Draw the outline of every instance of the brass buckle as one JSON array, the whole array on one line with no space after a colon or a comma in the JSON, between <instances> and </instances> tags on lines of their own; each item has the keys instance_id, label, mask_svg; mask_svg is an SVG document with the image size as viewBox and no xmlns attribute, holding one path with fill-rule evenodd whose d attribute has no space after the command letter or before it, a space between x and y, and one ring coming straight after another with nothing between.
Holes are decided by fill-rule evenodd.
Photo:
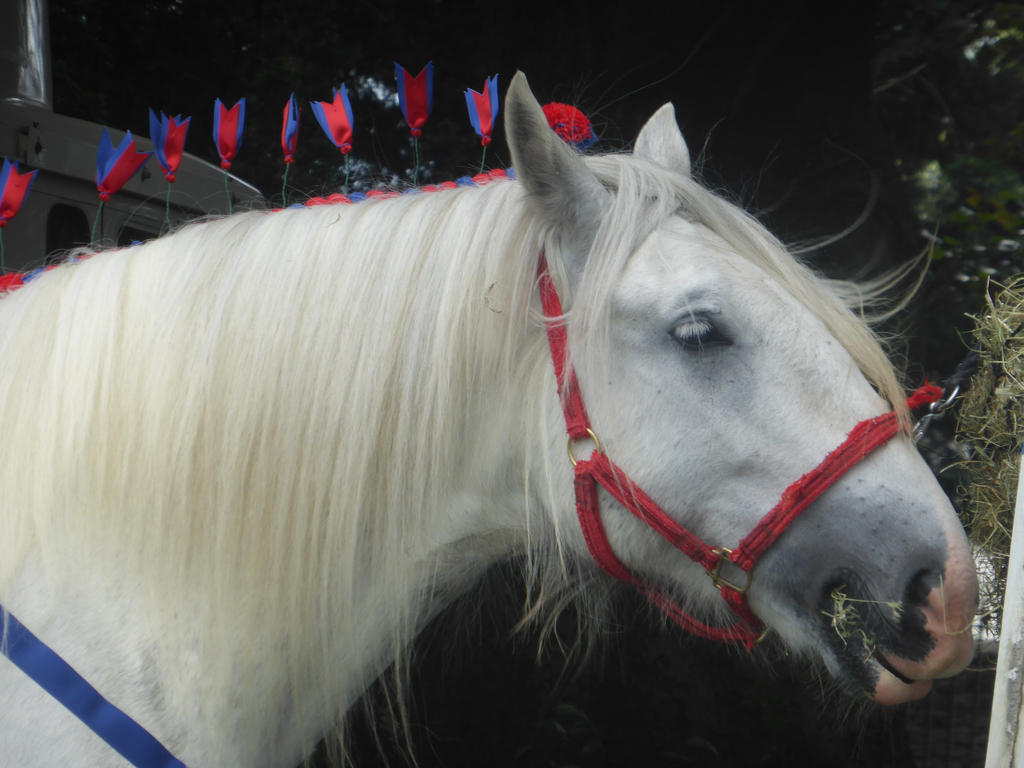
<instances>
[{"instance_id":1,"label":"brass buckle","mask_svg":"<svg viewBox=\"0 0 1024 768\"><path fill-rule=\"evenodd\" d=\"M721 571L724 564L736 565L729 559L732 553L731 549L724 547L712 548L712 552L719 558L712 569L706 569L706 572L715 586L719 588L725 587L733 590L740 594L745 594L750 588L752 581L752 573L749 571L744 571L740 569L745 575L746 581L742 586L734 583L724 576Z\"/></svg>"},{"instance_id":2,"label":"brass buckle","mask_svg":"<svg viewBox=\"0 0 1024 768\"><path fill-rule=\"evenodd\" d=\"M568 439L567 448L568 456L572 466L576 467L577 459L573 450L574 444L576 440L570 436ZM598 437L592 429L586 428L587 435L593 442L595 446L594 450L598 453L602 453L603 451L601 443Z\"/></svg>"}]
</instances>

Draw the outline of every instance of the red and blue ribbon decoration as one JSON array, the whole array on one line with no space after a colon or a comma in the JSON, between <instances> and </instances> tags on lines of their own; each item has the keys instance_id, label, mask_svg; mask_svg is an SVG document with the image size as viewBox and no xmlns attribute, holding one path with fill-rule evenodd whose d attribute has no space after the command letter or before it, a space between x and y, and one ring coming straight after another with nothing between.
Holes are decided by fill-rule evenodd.
<instances>
[{"instance_id":1,"label":"red and blue ribbon decoration","mask_svg":"<svg viewBox=\"0 0 1024 768\"><path fill-rule=\"evenodd\" d=\"M466 88L465 95L470 122L475 131L481 138L481 145L483 149L480 172L483 173L487 146L491 143L495 123L499 110L497 74L486 79L481 93Z\"/></svg>"},{"instance_id":2,"label":"red and blue ribbon decoration","mask_svg":"<svg viewBox=\"0 0 1024 768\"><path fill-rule=\"evenodd\" d=\"M485 147L491 142L495 121L499 111L497 75L486 79L481 93L466 88L465 95L470 122L475 131L481 138L481 145Z\"/></svg>"},{"instance_id":3,"label":"red and blue ribbon decoration","mask_svg":"<svg viewBox=\"0 0 1024 768\"><path fill-rule=\"evenodd\" d=\"M168 182L173 183L176 179L175 175L180 165L191 118L182 119L181 114L169 118L161 111L158 118L155 112L149 108L150 135L154 145L154 152Z\"/></svg>"},{"instance_id":4,"label":"red and blue ribbon decoration","mask_svg":"<svg viewBox=\"0 0 1024 768\"><path fill-rule=\"evenodd\" d=\"M117 192L121 189L128 180L139 171L153 153L149 152L137 152L134 141L129 130L115 149L106 128L104 127L97 153L97 163L96 184L100 201L90 238L95 244L97 226L101 218L104 204Z\"/></svg>"},{"instance_id":5,"label":"red and blue ribbon decoration","mask_svg":"<svg viewBox=\"0 0 1024 768\"><path fill-rule=\"evenodd\" d=\"M328 138L340 151L345 158L345 175L344 190L347 194L351 163L349 154L352 148L353 126L353 115L350 100L345 85L343 83L340 87L333 90L333 98L332 102L318 101L309 102L318 123Z\"/></svg>"},{"instance_id":6,"label":"red and blue ribbon decoration","mask_svg":"<svg viewBox=\"0 0 1024 768\"><path fill-rule=\"evenodd\" d=\"M19 173L17 161L12 162L4 156L2 170L0 174L0 230L18 213L38 173L38 169L25 173Z\"/></svg>"},{"instance_id":7,"label":"red and blue ribbon decoration","mask_svg":"<svg viewBox=\"0 0 1024 768\"><path fill-rule=\"evenodd\" d=\"M18 212L28 194L39 170L35 170L25 173L19 173L17 161L13 162L4 156L2 170L0 174L0 272L6 270L4 254L3 231L7 224Z\"/></svg>"},{"instance_id":8,"label":"red and blue ribbon decoration","mask_svg":"<svg viewBox=\"0 0 1024 768\"><path fill-rule=\"evenodd\" d=\"M213 137L221 160L220 165L225 173L225 188L228 206L228 213L232 213L232 204L229 186L228 172L241 146L245 119L245 98L243 97L230 108L226 108L219 98L215 98Z\"/></svg>"},{"instance_id":9,"label":"red and blue ribbon decoration","mask_svg":"<svg viewBox=\"0 0 1024 768\"><path fill-rule=\"evenodd\" d=\"M242 144L245 116L245 98L243 97L229 109L223 104L219 98L215 99L213 137L221 160L220 164L222 169L229 170Z\"/></svg>"},{"instance_id":10,"label":"red and blue ribbon decoration","mask_svg":"<svg viewBox=\"0 0 1024 768\"><path fill-rule=\"evenodd\" d=\"M434 98L434 66L430 61L415 77L411 76L401 65L395 62L395 71L398 90L399 104L405 120L413 137L417 138L422 134L422 130L429 116L433 112Z\"/></svg>"},{"instance_id":11,"label":"red and blue ribbon decoration","mask_svg":"<svg viewBox=\"0 0 1024 768\"><path fill-rule=\"evenodd\" d=\"M191 117L182 120L181 114L169 118L161 111L159 117L149 108L150 135L154 145L154 151L168 183L165 202L165 222L169 231L171 227L170 212L171 186L176 180L176 173L180 165Z\"/></svg>"},{"instance_id":12,"label":"red and blue ribbon decoration","mask_svg":"<svg viewBox=\"0 0 1024 768\"><path fill-rule=\"evenodd\" d=\"M332 102L320 101L313 101L309 103L317 121L328 138L340 151L344 155L348 155L352 148L353 126L353 115L349 97L344 84L333 90L333 98Z\"/></svg>"},{"instance_id":13,"label":"red and blue ribbon decoration","mask_svg":"<svg viewBox=\"0 0 1024 768\"><path fill-rule=\"evenodd\" d=\"M115 750L133 765L142 768L185 768L184 764L172 755L157 739L138 723L104 697L62 658L34 635L15 617L0 606L0 652Z\"/></svg>"},{"instance_id":14,"label":"red and blue ribbon decoration","mask_svg":"<svg viewBox=\"0 0 1024 768\"><path fill-rule=\"evenodd\" d=\"M285 164L291 165L294 161L294 157L297 147L300 111L294 93L292 93L284 107L282 125L281 142Z\"/></svg>"},{"instance_id":15,"label":"red and blue ribbon decoration","mask_svg":"<svg viewBox=\"0 0 1024 768\"><path fill-rule=\"evenodd\" d=\"M135 142L129 130L125 135L117 147L114 147L106 128L104 127L97 154L97 163L96 184L100 199L105 202L123 186L146 162L153 153L149 152L138 152L135 147Z\"/></svg>"},{"instance_id":16,"label":"red and blue ribbon decoration","mask_svg":"<svg viewBox=\"0 0 1024 768\"><path fill-rule=\"evenodd\" d=\"M4 156L2 170L0 174L0 229L4 228L7 224L18 212L28 194L39 170L35 170L25 173L19 173L17 161L12 162Z\"/></svg>"},{"instance_id":17,"label":"red and blue ribbon decoration","mask_svg":"<svg viewBox=\"0 0 1024 768\"><path fill-rule=\"evenodd\" d=\"M282 185L282 203L287 207L286 195L288 174L293 163L298 141L300 109L293 92L285 105L283 111L281 139L281 143L285 168Z\"/></svg>"},{"instance_id":18,"label":"red and blue ribbon decoration","mask_svg":"<svg viewBox=\"0 0 1024 768\"><path fill-rule=\"evenodd\" d=\"M419 140L424 126L434 107L434 64L430 62L414 77L395 61L395 70L400 108L413 138L415 160L413 185L418 186L419 154Z\"/></svg>"}]
</instances>

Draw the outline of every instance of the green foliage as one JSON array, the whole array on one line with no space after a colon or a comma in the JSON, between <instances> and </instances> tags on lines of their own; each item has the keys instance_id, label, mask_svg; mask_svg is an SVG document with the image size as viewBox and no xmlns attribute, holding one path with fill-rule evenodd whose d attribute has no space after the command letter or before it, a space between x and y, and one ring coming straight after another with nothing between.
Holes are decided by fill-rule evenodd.
<instances>
[{"instance_id":1,"label":"green foliage","mask_svg":"<svg viewBox=\"0 0 1024 768\"><path fill-rule=\"evenodd\" d=\"M937 4L922 0L902 5L888 15L880 40L883 44L878 59L880 87L876 89L880 114L892 136L896 162L921 231L932 243L932 274L924 293L930 309L946 321L932 328L934 359L954 361L963 347L959 339L971 326L966 316L981 308L988 279L1004 280L1024 268L1024 37L1024 6L1010 3L953 2Z\"/></svg>"}]
</instances>

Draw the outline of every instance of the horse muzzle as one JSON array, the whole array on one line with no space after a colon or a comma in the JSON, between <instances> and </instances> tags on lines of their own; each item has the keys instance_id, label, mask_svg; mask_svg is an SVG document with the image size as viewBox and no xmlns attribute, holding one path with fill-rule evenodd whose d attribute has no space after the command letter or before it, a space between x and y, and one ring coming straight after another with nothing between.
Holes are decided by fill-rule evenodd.
<instances>
[{"instance_id":1,"label":"horse muzzle","mask_svg":"<svg viewBox=\"0 0 1024 768\"><path fill-rule=\"evenodd\" d=\"M919 699L929 693L934 679L953 676L965 668L973 656L972 626L977 606L977 582L972 560L966 546L956 546L952 554L936 565L913 572L909 578L900 579L900 567L894 565L895 578L864 577L865 569L842 569L833 573L820 603L821 626L825 637L845 674L841 676L881 705L895 705Z\"/></svg>"},{"instance_id":2,"label":"horse muzzle","mask_svg":"<svg viewBox=\"0 0 1024 768\"><path fill-rule=\"evenodd\" d=\"M931 648L920 658L901 656L897 650L886 654L882 648L876 649L872 659L878 668L874 688L869 695L881 705L899 704L921 698L931 690L933 679L950 677L962 671L973 657L974 646L972 629L973 619L977 609L977 582L974 568L965 566L961 558L952 558L947 562L943 577L936 578L930 574L920 574L908 589L907 611L916 612L918 620L923 619L923 631L931 639Z\"/></svg>"},{"instance_id":3,"label":"horse muzzle","mask_svg":"<svg viewBox=\"0 0 1024 768\"><path fill-rule=\"evenodd\" d=\"M976 567L967 539L945 494L929 474L896 444L857 468L821 498L766 553L754 572L753 609L790 645L819 655L842 687L865 694L879 704L893 705L921 698L932 689L932 680L955 675L966 667L973 655L972 627L977 608L978 590Z\"/></svg>"}]
</instances>

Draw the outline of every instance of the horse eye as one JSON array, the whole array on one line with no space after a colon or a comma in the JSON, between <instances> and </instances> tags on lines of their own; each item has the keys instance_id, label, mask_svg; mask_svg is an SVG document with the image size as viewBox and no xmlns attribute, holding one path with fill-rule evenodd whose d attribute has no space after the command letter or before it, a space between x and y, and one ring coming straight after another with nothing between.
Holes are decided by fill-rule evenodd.
<instances>
[{"instance_id":1,"label":"horse eye","mask_svg":"<svg viewBox=\"0 0 1024 768\"><path fill-rule=\"evenodd\" d=\"M718 329L713 323L704 318L688 318L675 326L671 332L672 338L685 349L689 351L700 351L710 348L732 346L732 340Z\"/></svg>"}]
</instances>

